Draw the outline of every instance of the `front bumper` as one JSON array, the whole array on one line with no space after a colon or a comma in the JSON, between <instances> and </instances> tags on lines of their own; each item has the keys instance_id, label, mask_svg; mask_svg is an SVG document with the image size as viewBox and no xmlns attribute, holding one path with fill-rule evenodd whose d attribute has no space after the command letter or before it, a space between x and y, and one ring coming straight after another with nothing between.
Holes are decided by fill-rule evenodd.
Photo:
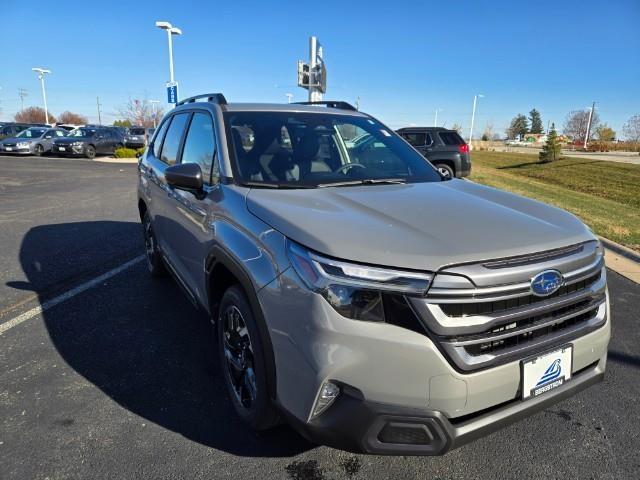
<instances>
[{"instance_id":1,"label":"front bumper","mask_svg":"<svg viewBox=\"0 0 640 480\"><path fill-rule=\"evenodd\" d=\"M13 154L20 154L27 155L32 153L32 148L30 147L22 147L12 146L10 147L0 146L0 153Z\"/></svg>"},{"instance_id":2,"label":"front bumper","mask_svg":"<svg viewBox=\"0 0 640 480\"><path fill-rule=\"evenodd\" d=\"M573 340L572 380L563 386L534 399L521 401L522 378L520 358L488 368L470 372L458 371L427 335L391 324L352 320L341 316L319 294L308 291L291 268L260 290L258 295L273 347L276 370L276 401L292 424L312 440L348 450L376 453L410 453L430 455L440 454L533 413L546 405L560 400L602 379L606 364L606 355L610 334L609 306L607 301L605 323L598 329ZM435 439L428 447L378 445L375 439L388 420L404 422L428 418L428 434ZM317 393L326 380L344 387L336 402L317 418L310 418Z\"/></svg>"},{"instance_id":3,"label":"front bumper","mask_svg":"<svg viewBox=\"0 0 640 480\"><path fill-rule=\"evenodd\" d=\"M540 396L523 401L515 400L457 421L449 419L439 411L396 406L367 401L360 392L348 386L342 386L343 392L332 407L317 419L306 423L293 420L292 424L302 435L312 441L344 450L360 453L404 455L440 455L494 432L563 400L603 380L605 357L598 362L576 373L565 385Z\"/></svg>"},{"instance_id":4,"label":"front bumper","mask_svg":"<svg viewBox=\"0 0 640 480\"><path fill-rule=\"evenodd\" d=\"M65 145L53 145L51 149L51 153L58 155L72 156L77 155L84 155L85 151L85 144L79 145L75 145L67 144Z\"/></svg>"}]
</instances>

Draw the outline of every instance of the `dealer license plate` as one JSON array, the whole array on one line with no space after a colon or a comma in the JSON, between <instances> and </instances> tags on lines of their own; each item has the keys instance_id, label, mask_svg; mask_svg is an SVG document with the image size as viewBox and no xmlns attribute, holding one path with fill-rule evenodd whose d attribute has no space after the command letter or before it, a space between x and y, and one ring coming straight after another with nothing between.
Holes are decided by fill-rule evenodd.
<instances>
[{"instance_id":1,"label":"dealer license plate","mask_svg":"<svg viewBox=\"0 0 640 480\"><path fill-rule=\"evenodd\" d=\"M572 346L568 345L554 351L543 354L535 358L529 360L523 361L522 365L523 379L523 389L522 398L524 399L540 395L557 388L561 386L571 379L572 357Z\"/></svg>"}]
</instances>

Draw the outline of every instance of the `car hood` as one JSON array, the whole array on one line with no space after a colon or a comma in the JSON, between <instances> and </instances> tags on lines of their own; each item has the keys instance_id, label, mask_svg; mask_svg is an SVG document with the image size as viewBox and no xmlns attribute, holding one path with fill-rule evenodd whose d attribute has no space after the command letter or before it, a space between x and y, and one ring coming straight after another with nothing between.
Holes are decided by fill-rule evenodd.
<instances>
[{"instance_id":1,"label":"car hood","mask_svg":"<svg viewBox=\"0 0 640 480\"><path fill-rule=\"evenodd\" d=\"M13 144L22 141L29 141L32 139L28 139L24 140L20 138L12 137L7 137L0 140L0 143L9 143Z\"/></svg>"},{"instance_id":2,"label":"car hood","mask_svg":"<svg viewBox=\"0 0 640 480\"><path fill-rule=\"evenodd\" d=\"M247 206L250 212L289 238L311 249L329 256L364 263L402 268L435 271L447 265L507 257L553 249L594 239L590 230L574 216L560 209L510 193L462 180L451 180L445 182L390 185L377 185L286 190L252 188L247 195Z\"/></svg>"}]
</instances>

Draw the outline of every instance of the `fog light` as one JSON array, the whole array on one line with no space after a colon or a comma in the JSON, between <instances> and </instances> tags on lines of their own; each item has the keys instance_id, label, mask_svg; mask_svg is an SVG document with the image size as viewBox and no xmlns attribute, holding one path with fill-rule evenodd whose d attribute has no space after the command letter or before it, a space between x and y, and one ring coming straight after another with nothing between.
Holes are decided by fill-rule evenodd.
<instances>
[{"instance_id":1,"label":"fog light","mask_svg":"<svg viewBox=\"0 0 640 480\"><path fill-rule=\"evenodd\" d=\"M311 419L315 418L323 413L333 403L340 393L340 390L338 386L328 381L322 385L312 411Z\"/></svg>"}]
</instances>

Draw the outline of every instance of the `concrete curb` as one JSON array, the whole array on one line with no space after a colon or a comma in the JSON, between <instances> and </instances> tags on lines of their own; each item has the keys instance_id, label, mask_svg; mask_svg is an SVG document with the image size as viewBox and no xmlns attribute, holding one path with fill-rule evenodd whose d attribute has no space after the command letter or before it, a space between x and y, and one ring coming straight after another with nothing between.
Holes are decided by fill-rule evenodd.
<instances>
[{"instance_id":1,"label":"concrete curb","mask_svg":"<svg viewBox=\"0 0 640 480\"><path fill-rule=\"evenodd\" d=\"M640 263L640 253L634 251L624 246L610 240L600 236L599 238L605 247L610 250L621 256L626 258L631 261L638 263Z\"/></svg>"},{"instance_id":2,"label":"concrete curb","mask_svg":"<svg viewBox=\"0 0 640 480\"><path fill-rule=\"evenodd\" d=\"M606 266L617 273L634 282L640 284L640 254L630 249L603 237L599 237L605 249L605 262Z\"/></svg>"}]
</instances>

